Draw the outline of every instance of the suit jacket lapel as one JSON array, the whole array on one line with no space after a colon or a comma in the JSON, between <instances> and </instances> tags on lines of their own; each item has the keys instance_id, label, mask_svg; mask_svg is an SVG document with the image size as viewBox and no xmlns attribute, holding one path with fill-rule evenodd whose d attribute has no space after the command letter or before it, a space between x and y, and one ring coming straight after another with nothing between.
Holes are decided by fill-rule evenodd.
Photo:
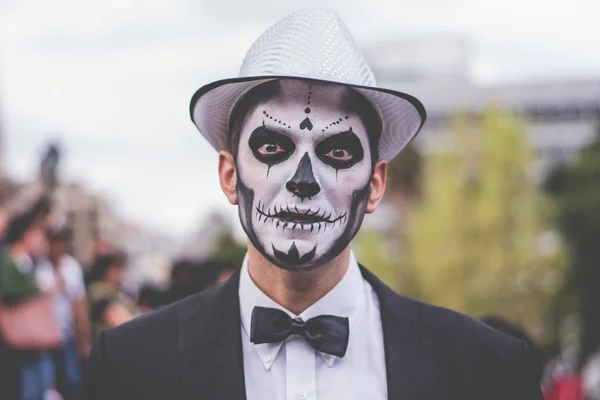
<instances>
[{"instance_id":1,"label":"suit jacket lapel","mask_svg":"<svg viewBox=\"0 0 600 400\"><path fill-rule=\"evenodd\" d=\"M197 304L180 314L180 350L183 393L185 400L223 398L246 400L245 388L238 289L240 274L236 274L224 284L203 295L197 296ZM444 368L444 344L441 336L419 324L419 303L398 295L367 270L361 266L362 275L371 285L379 297L385 349L388 391L388 399L393 400L418 399L423 400L440 400L449 398L446 372Z\"/></svg>"},{"instance_id":2,"label":"suit jacket lapel","mask_svg":"<svg viewBox=\"0 0 600 400\"><path fill-rule=\"evenodd\" d=\"M398 295L367 270L361 266L363 276L371 285L379 297L385 349L388 391L388 399L393 400L415 399L424 400L445 399L448 395L445 372L443 368L443 343L440 337L424 328L419 324L419 303L413 300Z\"/></svg>"},{"instance_id":3,"label":"suit jacket lapel","mask_svg":"<svg viewBox=\"0 0 600 400\"><path fill-rule=\"evenodd\" d=\"M182 382L184 399L214 399L219 398L236 400L246 398L245 388L238 289L239 283L239 274L236 274L222 285L203 295L198 296L195 307L180 315L180 354L182 362Z\"/></svg>"}]
</instances>

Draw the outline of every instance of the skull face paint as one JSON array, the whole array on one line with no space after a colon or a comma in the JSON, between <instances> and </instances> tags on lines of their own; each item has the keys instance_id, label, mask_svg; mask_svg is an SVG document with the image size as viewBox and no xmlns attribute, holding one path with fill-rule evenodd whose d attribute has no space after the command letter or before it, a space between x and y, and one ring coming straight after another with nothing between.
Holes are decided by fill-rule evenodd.
<instances>
[{"instance_id":1,"label":"skull face paint","mask_svg":"<svg viewBox=\"0 0 600 400\"><path fill-rule=\"evenodd\" d=\"M288 270L305 270L315 268L330 261L345 249L360 227L367 203L372 172L372 160L367 129L358 114L342 107L344 96L348 89L337 86L290 80L280 80L278 93L267 100L253 104L240 127L236 159L238 186L239 213L242 225L254 246L273 264Z\"/></svg>"}]
</instances>

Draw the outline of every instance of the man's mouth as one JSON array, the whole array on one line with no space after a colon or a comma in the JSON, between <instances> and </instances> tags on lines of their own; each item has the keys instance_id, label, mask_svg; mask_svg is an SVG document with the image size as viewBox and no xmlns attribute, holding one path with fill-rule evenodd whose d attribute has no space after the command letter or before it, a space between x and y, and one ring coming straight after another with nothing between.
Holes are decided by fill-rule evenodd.
<instances>
[{"instance_id":1,"label":"man's mouth","mask_svg":"<svg viewBox=\"0 0 600 400\"><path fill-rule=\"evenodd\" d=\"M283 223L306 224L306 225L322 223L327 223L332 224L344 220L346 216L345 212L335 216L333 212L327 212L326 210L316 209L300 210L295 206L274 206L266 208L260 201L256 209L256 210L259 215L259 222L264 218L265 222L269 219L277 220Z\"/></svg>"}]
</instances>

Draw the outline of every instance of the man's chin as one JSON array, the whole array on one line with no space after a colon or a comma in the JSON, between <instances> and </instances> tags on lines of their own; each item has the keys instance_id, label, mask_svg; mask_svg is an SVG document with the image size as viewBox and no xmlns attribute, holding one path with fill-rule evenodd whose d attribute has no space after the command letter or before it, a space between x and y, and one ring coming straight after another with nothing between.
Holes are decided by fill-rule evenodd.
<instances>
[{"instance_id":1,"label":"man's chin","mask_svg":"<svg viewBox=\"0 0 600 400\"><path fill-rule=\"evenodd\" d=\"M324 265L334 258L338 254L330 254L331 249L321 248L319 243L314 241L292 240L283 240L279 239L276 244L274 243L265 244L266 256L269 261L280 268L291 271L305 271L312 270Z\"/></svg>"}]
</instances>

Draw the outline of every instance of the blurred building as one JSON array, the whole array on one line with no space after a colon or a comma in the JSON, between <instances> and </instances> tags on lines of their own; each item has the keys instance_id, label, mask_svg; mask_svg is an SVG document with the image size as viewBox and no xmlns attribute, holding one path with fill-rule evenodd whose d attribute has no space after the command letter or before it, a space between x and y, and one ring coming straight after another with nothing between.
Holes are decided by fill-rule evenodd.
<instances>
[{"instance_id":1,"label":"blurred building","mask_svg":"<svg viewBox=\"0 0 600 400\"><path fill-rule=\"evenodd\" d=\"M106 200L88 189L82 185L74 184L58 184L53 193L53 214L59 223L64 223L73 230L73 239L71 245L73 256L79 260L83 265L89 265L92 261L94 245L99 238L107 239L117 245L122 247L124 240L124 223Z\"/></svg>"},{"instance_id":2,"label":"blurred building","mask_svg":"<svg viewBox=\"0 0 600 400\"><path fill-rule=\"evenodd\" d=\"M219 239L222 235L233 232L233 228L231 218L219 211L213 211L205 218L197 231L184 240L177 252L177 257L201 260L213 256Z\"/></svg>"},{"instance_id":3,"label":"blurred building","mask_svg":"<svg viewBox=\"0 0 600 400\"><path fill-rule=\"evenodd\" d=\"M524 122L529 141L536 155L534 167L537 178L541 179L554 164L575 159L582 148L593 140L600 121L600 73L598 79L584 80L575 78L551 81L485 86L472 81L469 71L471 58L468 42L461 37L430 37L374 44L363 49L363 54L372 68L379 86L393 89L411 94L423 102L427 111L427 120L415 142L422 152L443 151L452 145L450 132L451 120L458 111L475 118L480 117L491 105L512 112ZM389 197L378 212L365 216L363 231L375 230L382 233L387 245L397 250L403 245L402 229L398 230L404 219L403 212L409 211L393 203ZM546 252L556 248L555 238L547 235L540 238L540 251Z\"/></svg>"},{"instance_id":4,"label":"blurred building","mask_svg":"<svg viewBox=\"0 0 600 400\"><path fill-rule=\"evenodd\" d=\"M453 115L459 110L473 116L481 116L489 106L496 106L512 112L523 120L530 143L536 154L536 170L542 176L553 166L560 162L574 160L582 148L593 140L600 118L600 78L596 80L570 80L484 87L470 84L462 85L453 83L432 85L426 83L401 85L398 89L415 95L426 105L428 112L428 119L418 140L425 150L443 149L448 143L448 124Z\"/></svg>"},{"instance_id":5,"label":"blurred building","mask_svg":"<svg viewBox=\"0 0 600 400\"><path fill-rule=\"evenodd\" d=\"M131 293L136 293L142 284L150 284L156 287L163 287L168 283L171 265L171 261L176 254L179 246L178 241L171 237L151 228L129 223L124 225L120 236L123 242L122 247L127 252L129 260L129 269L126 277L127 283L127 288Z\"/></svg>"},{"instance_id":6,"label":"blurred building","mask_svg":"<svg viewBox=\"0 0 600 400\"><path fill-rule=\"evenodd\" d=\"M20 189L22 185L14 181L4 174L0 173L0 204L5 204L5 202L12 198Z\"/></svg>"},{"instance_id":7,"label":"blurred building","mask_svg":"<svg viewBox=\"0 0 600 400\"><path fill-rule=\"evenodd\" d=\"M424 82L433 83L456 82L467 83L469 79L468 67L470 56L468 40L459 36L429 36L399 41L385 41L366 47L363 52L380 85L384 83L386 87L394 87L407 82Z\"/></svg>"},{"instance_id":8,"label":"blurred building","mask_svg":"<svg viewBox=\"0 0 600 400\"><path fill-rule=\"evenodd\" d=\"M600 78L591 80L569 79L541 82L484 86L472 82L469 78L469 53L467 43L459 38L428 39L405 41L373 46L365 50L366 59L372 66L379 85L408 93L420 99L427 109L428 118L416 142L425 151L443 150L449 143L448 122L458 110L474 117L481 116L490 105L513 112L525 122L530 142L536 154L536 169L541 177L556 163L571 160L576 157L582 147L592 141L600 119Z\"/></svg>"}]
</instances>

